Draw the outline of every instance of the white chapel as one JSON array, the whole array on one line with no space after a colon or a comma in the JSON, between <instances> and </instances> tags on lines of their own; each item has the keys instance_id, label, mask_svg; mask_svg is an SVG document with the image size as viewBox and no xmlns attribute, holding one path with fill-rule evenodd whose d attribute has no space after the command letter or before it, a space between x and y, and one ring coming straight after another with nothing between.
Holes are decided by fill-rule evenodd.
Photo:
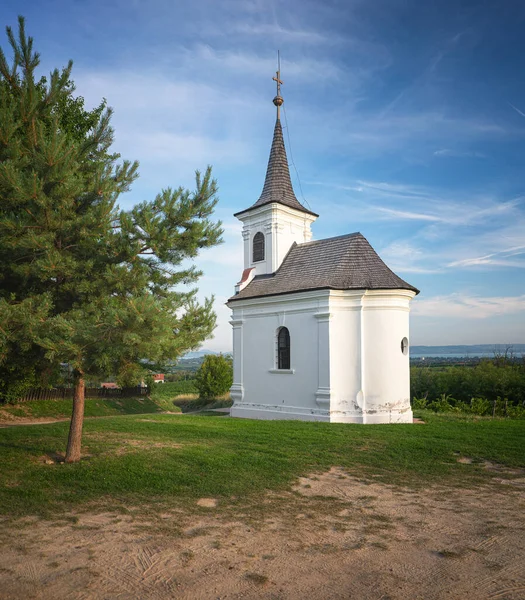
<instances>
[{"instance_id":1,"label":"white chapel","mask_svg":"<svg viewBox=\"0 0 525 600\"><path fill-rule=\"evenodd\" d=\"M233 417L261 419L295 419L350 423L411 423L409 367L409 303L419 291L393 273L381 259L360 232L312 242L311 225L319 216L297 201L291 182L280 119L281 103L279 71L277 77L277 95L273 101L277 108L277 117L264 186L260 197L251 207L234 214L243 223L244 257L244 272L227 304L232 311L234 380L231 389Z\"/></svg>"}]
</instances>

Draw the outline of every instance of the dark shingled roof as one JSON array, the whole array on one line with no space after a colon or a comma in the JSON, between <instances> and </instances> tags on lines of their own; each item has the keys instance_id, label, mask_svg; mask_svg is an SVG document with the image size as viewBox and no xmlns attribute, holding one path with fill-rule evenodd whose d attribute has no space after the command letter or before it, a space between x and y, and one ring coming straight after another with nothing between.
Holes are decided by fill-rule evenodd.
<instances>
[{"instance_id":1,"label":"dark shingled roof","mask_svg":"<svg viewBox=\"0 0 525 600\"><path fill-rule=\"evenodd\" d=\"M384 289L405 289L419 293L418 289L410 285L390 270L374 250L361 233L353 233L347 235L299 244L294 243L280 267L274 274L257 276L239 293L232 297L230 301L318 289L329 289L340 290L363 289L373 290Z\"/></svg>"},{"instance_id":2,"label":"dark shingled roof","mask_svg":"<svg viewBox=\"0 0 525 600\"><path fill-rule=\"evenodd\" d=\"M275 125L273 140L263 190L261 195L257 202L247 209L236 213L234 216L240 215L260 206L275 202L318 217L318 215L307 209L297 200L292 186L280 119L278 118Z\"/></svg>"}]
</instances>

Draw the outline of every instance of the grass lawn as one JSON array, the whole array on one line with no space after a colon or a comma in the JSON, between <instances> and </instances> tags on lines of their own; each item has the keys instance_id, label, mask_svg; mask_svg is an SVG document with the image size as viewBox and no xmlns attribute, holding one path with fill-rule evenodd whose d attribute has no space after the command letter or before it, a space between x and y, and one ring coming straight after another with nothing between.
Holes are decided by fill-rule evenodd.
<instances>
[{"instance_id":1,"label":"grass lawn","mask_svg":"<svg viewBox=\"0 0 525 600\"><path fill-rule=\"evenodd\" d=\"M199 398L198 395L191 395L177 397L172 401L173 405L184 413L188 413L200 411L208 411L212 409L231 407L233 403L229 393L221 397L214 399Z\"/></svg>"},{"instance_id":2,"label":"grass lawn","mask_svg":"<svg viewBox=\"0 0 525 600\"><path fill-rule=\"evenodd\" d=\"M230 407L232 403L229 392L223 396L213 399L199 398L198 391L194 384L194 380L183 380L176 382L168 382L164 384L156 384L153 388L151 396L154 401L168 411L175 412L181 411L185 413L205 410L217 408Z\"/></svg>"},{"instance_id":3,"label":"grass lawn","mask_svg":"<svg viewBox=\"0 0 525 600\"><path fill-rule=\"evenodd\" d=\"M7 515L54 514L66 510L110 506L114 509L139 506L151 511L169 505L191 505L198 498L211 496L232 502L259 498L267 490L287 489L297 477L339 466L358 476L396 484L415 486L437 483L456 486L477 484L494 475L477 462L487 460L510 467L525 467L525 421L435 415L424 413L426 424L365 426L287 421L258 421L200 416L153 414L86 420L82 449L86 457L78 464L44 463L64 450L68 431L68 422L0 429L1 468L0 473L0 512ZM458 464L458 455L474 458L474 464Z\"/></svg>"},{"instance_id":4,"label":"grass lawn","mask_svg":"<svg viewBox=\"0 0 525 600\"><path fill-rule=\"evenodd\" d=\"M158 413L168 410L179 413L181 409L173 405L169 406L162 401L150 399L146 396L134 398L91 398L85 400L85 417L114 416L128 414ZM72 410L72 399L58 399L56 400L44 400L30 401L13 405L0 405L0 416L6 421L10 416L29 419L54 418L70 418Z\"/></svg>"},{"instance_id":5,"label":"grass lawn","mask_svg":"<svg viewBox=\"0 0 525 600\"><path fill-rule=\"evenodd\" d=\"M152 391L153 398L161 398L165 400L171 400L180 395L193 394L199 394L193 380L182 380L175 382L170 382L154 384Z\"/></svg>"}]
</instances>

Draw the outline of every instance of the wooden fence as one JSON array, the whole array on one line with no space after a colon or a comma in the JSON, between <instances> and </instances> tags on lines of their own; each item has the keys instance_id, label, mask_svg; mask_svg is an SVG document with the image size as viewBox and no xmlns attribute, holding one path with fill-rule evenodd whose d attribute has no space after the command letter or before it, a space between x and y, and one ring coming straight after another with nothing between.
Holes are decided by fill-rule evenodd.
<instances>
[{"instance_id":1,"label":"wooden fence","mask_svg":"<svg viewBox=\"0 0 525 600\"><path fill-rule=\"evenodd\" d=\"M85 388L85 398L106 398L110 397L127 398L149 394L149 387L144 387L134 386L136 387L114 388ZM54 388L48 389L37 388L29 390L22 397L18 399L19 402L45 400L69 399L73 399L74 388Z\"/></svg>"}]
</instances>

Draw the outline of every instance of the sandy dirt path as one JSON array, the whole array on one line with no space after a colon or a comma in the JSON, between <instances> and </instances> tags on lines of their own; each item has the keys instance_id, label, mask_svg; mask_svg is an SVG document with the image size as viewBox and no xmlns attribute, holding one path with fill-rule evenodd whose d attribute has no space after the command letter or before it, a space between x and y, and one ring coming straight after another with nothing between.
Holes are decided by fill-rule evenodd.
<instances>
[{"instance_id":1,"label":"sandy dirt path","mask_svg":"<svg viewBox=\"0 0 525 600\"><path fill-rule=\"evenodd\" d=\"M358 480L335 468L326 473L299 480L292 492L268 495L259 506L232 509L212 499L201 499L194 511L172 510L149 520L128 514L84 512L56 522L27 517L16 523L0 522L0 599L155 599L206 600L251 598L264 600L293 599L323 600L332 599L486 599L515 600L525 598L525 480L522 474L511 481L497 478L482 488L461 490L439 487L416 491Z\"/></svg>"}]
</instances>

